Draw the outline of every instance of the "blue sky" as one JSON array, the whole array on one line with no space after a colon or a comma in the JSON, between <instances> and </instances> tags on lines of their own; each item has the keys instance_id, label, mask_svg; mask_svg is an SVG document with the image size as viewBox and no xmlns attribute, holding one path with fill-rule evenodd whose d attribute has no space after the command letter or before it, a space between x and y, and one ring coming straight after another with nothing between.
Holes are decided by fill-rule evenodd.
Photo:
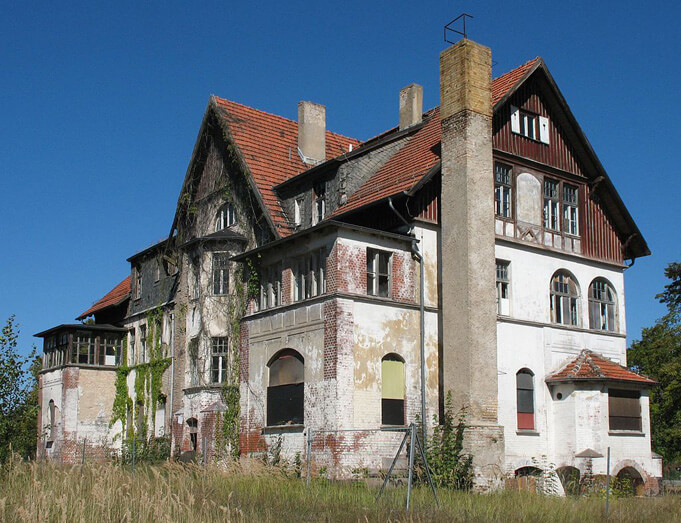
<instances>
[{"instance_id":1,"label":"blue sky","mask_svg":"<svg viewBox=\"0 0 681 523\"><path fill-rule=\"evenodd\" d=\"M0 322L15 313L22 329L21 346L26 351L36 340L30 335L57 324L70 322L129 273L127 257L168 235L177 196L210 93L295 119L299 99L326 104L328 129L364 140L396 124L399 88L415 81L423 85L426 109L439 104L439 52L443 49L442 26L465 10L476 17L468 23L469 37L492 48L495 77L541 54L654 253L626 272L628 329L630 341L665 311L654 298L666 282L661 272L668 262L681 260L679 224L679 162L673 157L680 142L678 98L681 7L660 3L618 2L615 10L592 2L541 3L468 1L460 2L196 2L37 3L0 1L0 55L2 66L0 146L0 240Z\"/></svg>"}]
</instances>

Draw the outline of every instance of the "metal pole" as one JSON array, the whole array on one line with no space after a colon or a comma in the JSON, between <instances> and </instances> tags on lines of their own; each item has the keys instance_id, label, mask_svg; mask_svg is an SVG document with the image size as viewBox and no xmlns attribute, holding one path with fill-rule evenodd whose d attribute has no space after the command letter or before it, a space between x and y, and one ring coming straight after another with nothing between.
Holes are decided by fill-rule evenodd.
<instances>
[{"instance_id":1,"label":"metal pole","mask_svg":"<svg viewBox=\"0 0 681 523\"><path fill-rule=\"evenodd\" d=\"M387 474L385 478L382 486L376 498L376 502L380 498L390 478L393 469L398 459L401 452L405 445L409 433L406 429L401 443L399 448L392 462Z\"/></svg>"},{"instance_id":2,"label":"metal pole","mask_svg":"<svg viewBox=\"0 0 681 523\"><path fill-rule=\"evenodd\" d=\"M606 476L606 504L605 508L606 518L607 520L609 513L609 502L610 480L610 456L611 450L609 446L607 449Z\"/></svg>"},{"instance_id":3,"label":"metal pole","mask_svg":"<svg viewBox=\"0 0 681 523\"><path fill-rule=\"evenodd\" d=\"M424 259L416 246L415 248L419 254L420 276L420 340L421 390L421 407L422 439L425 445L426 439L426 396L425 345L425 313L424 309L425 295Z\"/></svg>"},{"instance_id":4,"label":"metal pole","mask_svg":"<svg viewBox=\"0 0 681 523\"><path fill-rule=\"evenodd\" d=\"M416 428L413 422L410 426L410 435L409 458L408 481L407 489L407 493L406 510L410 510L410 506L412 485L414 462L414 452L415 440Z\"/></svg>"},{"instance_id":5,"label":"metal pole","mask_svg":"<svg viewBox=\"0 0 681 523\"><path fill-rule=\"evenodd\" d=\"M435 499L436 504L439 508L439 501L437 496L435 487L429 470L429 466L427 460L423 444L419 441L418 434L416 436L416 442L420 452L423 461L426 474L432 492Z\"/></svg>"},{"instance_id":6,"label":"metal pole","mask_svg":"<svg viewBox=\"0 0 681 523\"><path fill-rule=\"evenodd\" d=\"M85 456L86 442L86 438L83 439L82 452L82 460L81 464L84 465L85 461Z\"/></svg>"},{"instance_id":7,"label":"metal pole","mask_svg":"<svg viewBox=\"0 0 681 523\"><path fill-rule=\"evenodd\" d=\"M308 428L307 449L307 461L306 468L307 466L306 481L306 487L308 490L310 485L311 469L311 464L312 430L311 428Z\"/></svg>"}]
</instances>

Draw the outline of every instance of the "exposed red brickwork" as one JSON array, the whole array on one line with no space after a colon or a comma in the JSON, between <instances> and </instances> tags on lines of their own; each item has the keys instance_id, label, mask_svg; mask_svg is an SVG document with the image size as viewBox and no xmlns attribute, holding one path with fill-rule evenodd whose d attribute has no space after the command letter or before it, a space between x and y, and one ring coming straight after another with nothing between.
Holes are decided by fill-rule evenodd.
<instances>
[{"instance_id":1,"label":"exposed red brickwork","mask_svg":"<svg viewBox=\"0 0 681 523\"><path fill-rule=\"evenodd\" d=\"M336 263L337 269L337 290L340 292L345 292L357 294L366 294L367 282L367 277L366 273L367 267L366 248L358 246L344 244L340 240L337 244L337 259Z\"/></svg>"},{"instance_id":2,"label":"exposed red brickwork","mask_svg":"<svg viewBox=\"0 0 681 523\"><path fill-rule=\"evenodd\" d=\"M648 378L635 373L597 353L587 350L583 350L578 357L571 361L561 369L546 379L547 382L592 379L602 379L625 380L640 383L655 384L656 382Z\"/></svg>"},{"instance_id":3,"label":"exposed red brickwork","mask_svg":"<svg viewBox=\"0 0 681 523\"><path fill-rule=\"evenodd\" d=\"M406 252L395 252L392 257L392 298L397 301L415 303L416 301L415 262L412 258L410 253Z\"/></svg>"},{"instance_id":4,"label":"exposed red brickwork","mask_svg":"<svg viewBox=\"0 0 681 523\"><path fill-rule=\"evenodd\" d=\"M242 321L240 329L240 381L243 383L247 383L249 378L249 354L250 350L249 339L249 328L248 323Z\"/></svg>"},{"instance_id":5,"label":"exposed red brickwork","mask_svg":"<svg viewBox=\"0 0 681 523\"><path fill-rule=\"evenodd\" d=\"M63 369L62 377L63 385L64 389L73 389L78 387L79 375L79 367L67 367Z\"/></svg>"},{"instance_id":6,"label":"exposed red brickwork","mask_svg":"<svg viewBox=\"0 0 681 523\"><path fill-rule=\"evenodd\" d=\"M292 298L292 286L293 280L292 269L289 267L284 267L282 274L282 291L281 289L282 297L281 295L282 304L285 305L292 303L291 296Z\"/></svg>"},{"instance_id":7,"label":"exposed red brickwork","mask_svg":"<svg viewBox=\"0 0 681 523\"><path fill-rule=\"evenodd\" d=\"M326 287L327 293L333 293L337 291L339 286L338 283L338 256L339 242L336 241L327 256L326 263Z\"/></svg>"},{"instance_id":8,"label":"exposed red brickwork","mask_svg":"<svg viewBox=\"0 0 681 523\"><path fill-rule=\"evenodd\" d=\"M267 447L265 440L262 435L262 428L254 423L255 415L254 409L252 407L246 416L241 416L241 423L239 437L240 452L243 454L248 454L265 451Z\"/></svg>"},{"instance_id":9,"label":"exposed red brickwork","mask_svg":"<svg viewBox=\"0 0 681 523\"><path fill-rule=\"evenodd\" d=\"M324 380L336 379L338 358L337 351L337 328L338 324L337 305L336 299L324 302L323 306L324 328Z\"/></svg>"}]
</instances>

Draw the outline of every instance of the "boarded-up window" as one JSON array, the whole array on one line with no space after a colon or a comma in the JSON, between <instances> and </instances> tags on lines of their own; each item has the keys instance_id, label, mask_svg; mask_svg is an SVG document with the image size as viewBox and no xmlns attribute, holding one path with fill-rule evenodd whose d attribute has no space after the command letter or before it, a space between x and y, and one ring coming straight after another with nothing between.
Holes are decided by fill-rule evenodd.
<instances>
[{"instance_id":1,"label":"boarded-up window","mask_svg":"<svg viewBox=\"0 0 681 523\"><path fill-rule=\"evenodd\" d=\"M389 354L383 358L381 367L382 389L382 424L387 425L405 425L405 389L404 362L400 357L394 354Z\"/></svg>"},{"instance_id":2,"label":"boarded-up window","mask_svg":"<svg viewBox=\"0 0 681 523\"><path fill-rule=\"evenodd\" d=\"M533 374L527 369L522 369L516 374L517 390L517 428L523 430L532 430L535 428L534 419L534 401Z\"/></svg>"},{"instance_id":3,"label":"boarded-up window","mask_svg":"<svg viewBox=\"0 0 681 523\"><path fill-rule=\"evenodd\" d=\"M269 426L289 424L302 424L304 420L304 361L301 355L295 351L286 349L277 354L269 365L269 385L267 391L267 422Z\"/></svg>"},{"instance_id":4,"label":"boarded-up window","mask_svg":"<svg viewBox=\"0 0 681 523\"><path fill-rule=\"evenodd\" d=\"M624 390L617 390L609 389L608 393L609 397L609 426L610 430L623 430L642 431L640 400L640 391Z\"/></svg>"}]
</instances>

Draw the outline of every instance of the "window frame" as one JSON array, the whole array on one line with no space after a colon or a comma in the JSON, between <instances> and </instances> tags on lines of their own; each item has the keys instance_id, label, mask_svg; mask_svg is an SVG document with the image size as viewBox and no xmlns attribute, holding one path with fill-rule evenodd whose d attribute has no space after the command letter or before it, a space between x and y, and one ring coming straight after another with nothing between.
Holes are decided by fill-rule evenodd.
<instances>
[{"instance_id":1,"label":"window frame","mask_svg":"<svg viewBox=\"0 0 681 523\"><path fill-rule=\"evenodd\" d=\"M550 317L551 323L571 327L579 327L581 324L581 301L580 288L576 279L570 272L564 269L559 269L551 276L550 283ZM564 321L566 318L566 309L569 316L569 322ZM560 289L556 288L556 284L566 287ZM555 281L561 278L566 278L566 281ZM574 295L569 291L574 287Z\"/></svg>"},{"instance_id":2,"label":"window frame","mask_svg":"<svg viewBox=\"0 0 681 523\"><path fill-rule=\"evenodd\" d=\"M142 278L141 269L139 266L135 266L133 269L134 280L133 278L134 288L133 299L137 300L141 298L142 288L142 283L143 285Z\"/></svg>"},{"instance_id":3,"label":"window frame","mask_svg":"<svg viewBox=\"0 0 681 523\"><path fill-rule=\"evenodd\" d=\"M218 232L236 225L237 221L236 216L236 211L234 206L231 202L227 202L221 206L218 210L215 222L214 232Z\"/></svg>"},{"instance_id":4,"label":"window frame","mask_svg":"<svg viewBox=\"0 0 681 523\"><path fill-rule=\"evenodd\" d=\"M392 260L393 252L372 248L367 248L367 258L366 285L367 295L378 297L392 298ZM386 272L381 272L381 258L383 255L387 258L385 262ZM386 289L385 293L381 293L381 279L384 279Z\"/></svg>"},{"instance_id":5,"label":"window frame","mask_svg":"<svg viewBox=\"0 0 681 523\"><path fill-rule=\"evenodd\" d=\"M641 400L641 390L608 388L608 423L609 431L639 433L643 432ZM627 411L637 411L636 415L621 415L628 412ZM613 415L614 410L618 415Z\"/></svg>"},{"instance_id":6,"label":"window frame","mask_svg":"<svg viewBox=\"0 0 681 523\"><path fill-rule=\"evenodd\" d=\"M618 332L618 305L617 294L612 284L606 279L602 277L597 277L590 283L588 291L589 313L589 329L605 332ZM610 302L607 298L608 293L611 295ZM596 289L597 286L603 285L602 289ZM604 293L606 298L602 298ZM598 295L595 294L598 290Z\"/></svg>"},{"instance_id":7,"label":"window frame","mask_svg":"<svg viewBox=\"0 0 681 523\"><path fill-rule=\"evenodd\" d=\"M406 382L405 361L401 356L395 353L388 353L381 360L381 425L386 426L402 426L406 425ZM391 388L386 386L386 369L383 364L386 362L400 363L401 381L398 385L401 385L402 392L399 397L386 397L386 389ZM395 394L388 393L388 396L391 396Z\"/></svg>"},{"instance_id":8,"label":"window frame","mask_svg":"<svg viewBox=\"0 0 681 523\"><path fill-rule=\"evenodd\" d=\"M211 337L211 358L210 379L212 384L222 384L228 382L228 373L230 368L229 355L229 340L227 336L223 336L219 337Z\"/></svg>"},{"instance_id":9,"label":"window frame","mask_svg":"<svg viewBox=\"0 0 681 523\"><path fill-rule=\"evenodd\" d=\"M214 296L224 296L229 294L229 254L226 252L213 252L211 260L212 262L212 290Z\"/></svg>"},{"instance_id":10,"label":"window frame","mask_svg":"<svg viewBox=\"0 0 681 523\"><path fill-rule=\"evenodd\" d=\"M283 349L276 353L267 364L268 370L267 402L266 411L266 426L299 425L303 425L305 420L305 362L303 356L298 352L292 349ZM294 377L286 380L286 373L273 374L273 367L279 362L289 358L295 359L298 363L290 360L288 375ZM282 376L285 381L281 383ZM276 379L277 383L273 384Z\"/></svg>"},{"instance_id":11,"label":"window frame","mask_svg":"<svg viewBox=\"0 0 681 523\"><path fill-rule=\"evenodd\" d=\"M494 197L495 213L495 217L509 220L513 220L513 167L503 162L494 161L494 172L495 192ZM506 169L505 173L500 172L501 169Z\"/></svg>"},{"instance_id":12,"label":"window frame","mask_svg":"<svg viewBox=\"0 0 681 523\"><path fill-rule=\"evenodd\" d=\"M555 232L561 232L561 209L560 205L561 197L561 181L545 177L543 181L543 229ZM547 186L551 186L553 190L549 194L547 191Z\"/></svg>"},{"instance_id":13,"label":"window frame","mask_svg":"<svg viewBox=\"0 0 681 523\"><path fill-rule=\"evenodd\" d=\"M534 141L539 141L540 134L539 129L539 115L529 111L519 108L519 132L518 134ZM530 122L532 123L532 132L526 124Z\"/></svg>"},{"instance_id":14,"label":"window frame","mask_svg":"<svg viewBox=\"0 0 681 523\"><path fill-rule=\"evenodd\" d=\"M510 305L511 301L510 296L510 261L498 259L496 259L496 287L497 315L510 316ZM504 308L504 302L502 300L506 300L506 305Z\"/></svg>"},{"instance_id":15,"label":"window frame","mask_svg":"<svg viewBox=\"0 0 681 523\"><path fill-rule=\"evenodd\" d=\"M312 197L313 204L312 209L311 225L313 226L323 221L326 215L326 181L316 182L313 188Z\"/></svg>"},{"instance_id":16,"label":"window frame","mask_svg":"<svg viewBox=\"0 0 681 523\"><path fill-rule=\"evenodd\" d=\"M529 368L522 368L516 374L516 422L517 430L522 431L536 431L536 410L534 374ZM525 384L521 384L521 377L529 376L529 387ZM527 405L529 402L529 408Z\"/></svg>"}]
</instances>

